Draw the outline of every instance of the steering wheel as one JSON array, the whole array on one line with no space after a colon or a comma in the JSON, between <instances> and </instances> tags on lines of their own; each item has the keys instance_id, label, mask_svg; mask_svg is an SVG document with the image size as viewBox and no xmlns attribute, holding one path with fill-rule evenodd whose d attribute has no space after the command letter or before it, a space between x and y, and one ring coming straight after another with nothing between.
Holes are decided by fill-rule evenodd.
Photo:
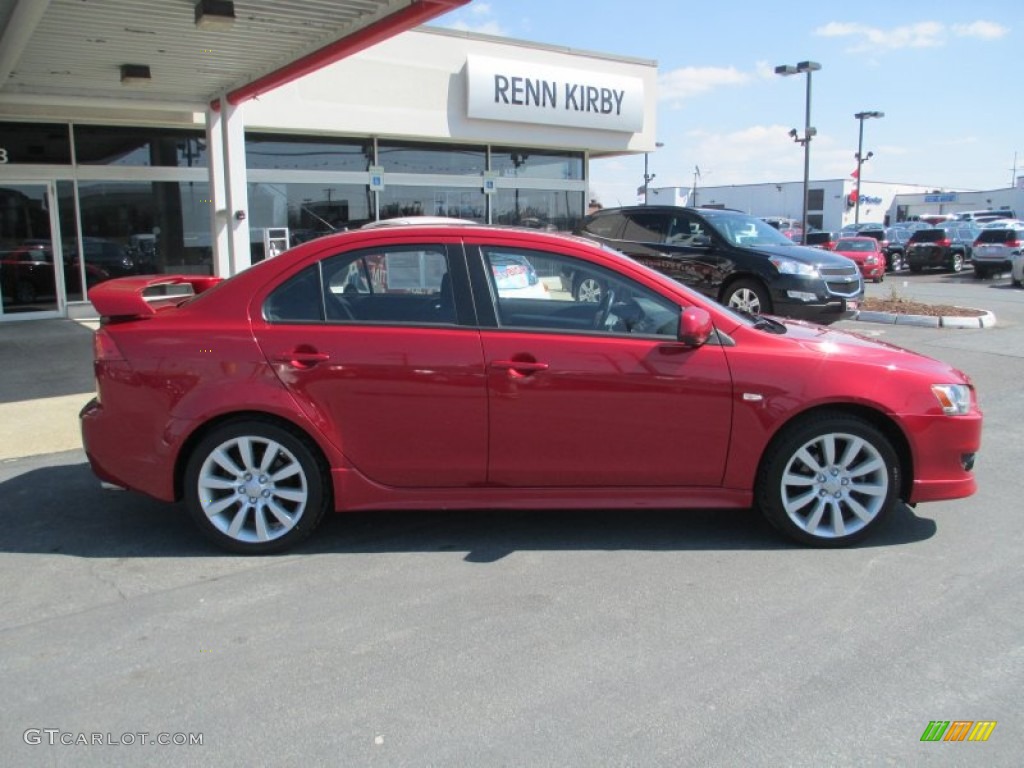
<instances>
[{"instance_id":1,"label":"steering wheel","mask_svg":"<svg viewBox=\"0 0 1024 768\"><path fill-rule=\"evenodd\" d=\"M615 292L609 286L605 292L599 305L595 320L595 325L596 329L601 330L605 329L608 320L611 314L613 305L615 300Z\"/></svg>"}]
</instances>

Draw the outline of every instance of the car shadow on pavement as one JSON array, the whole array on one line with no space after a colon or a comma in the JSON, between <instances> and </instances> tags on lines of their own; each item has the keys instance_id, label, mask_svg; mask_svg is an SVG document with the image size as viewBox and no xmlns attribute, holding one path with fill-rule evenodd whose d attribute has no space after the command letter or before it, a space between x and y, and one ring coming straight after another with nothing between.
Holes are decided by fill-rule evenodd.
<instances>
[{"instance_id":1,"label":"car shadow on pavement","mask_svg":"<svg viewBox=\"0 0 1024 768\"><path fill-rule=\"evenodd\" d=\"M519 510L375 512L329 515L313 536L288 554L447 552L466 552L466 562L491 563L517 551L575 550L705 551L710 550L804 550L775 531L760 514L752 510L622 510L524 511ZM135 493L102 490L86 462L36 468L0 482L0 552L47 554L103 558L160 557L206 557L226 555L199 532L182 505L163 503ZM902 504L886 525L859 547L864 548L900 545L928 539L936 533L936 524Z\"/></svg>"}]
</instances>

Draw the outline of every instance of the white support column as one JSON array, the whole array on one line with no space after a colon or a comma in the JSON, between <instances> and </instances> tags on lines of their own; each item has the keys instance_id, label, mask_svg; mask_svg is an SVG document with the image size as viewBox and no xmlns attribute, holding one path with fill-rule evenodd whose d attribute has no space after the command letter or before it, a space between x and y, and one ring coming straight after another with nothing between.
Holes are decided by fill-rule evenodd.
<instances>
[{"instance_id":1,"label":"white support column","mask_svg":"<svg viewBox=\"0 0 1024 768\"><path fill-rule=\"evenodd\" d=\"M219 111L209 110L207 116L213 214L211 223L214 242L215 275L227 277L251 266L251 258L247 195L247 179L243 111L241 106L232 107L222 97Z\"/></svg>"},{"instance_id":2,"label":"white support column","mask_svg":"<svg viewBox=\"0 0 1024 768\"><path fill-rule=\"evenodd\" d=\"M209 158L209 183L211 195L211 218L210 222L213 251L214 275L227 278L233 273L230 247L228 205L227 191L225 183L225 155L221 125L223 110L208 108L206 115L206 129Z\"/></svg>"}]
</instances>

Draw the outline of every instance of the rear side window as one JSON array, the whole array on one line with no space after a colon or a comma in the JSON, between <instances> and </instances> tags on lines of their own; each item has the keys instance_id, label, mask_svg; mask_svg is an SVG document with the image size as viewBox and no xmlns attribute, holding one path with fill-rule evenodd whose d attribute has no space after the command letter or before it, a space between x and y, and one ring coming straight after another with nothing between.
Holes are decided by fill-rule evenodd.
<instances>
[{"instance_id":1,"label":"rear side window","mask_svg":"<svg viewBox=\"0 0 1024 768\"><path fill-rule=\"evenodd\" d=\"M263 310L265 318L270 322L291 323L319 323L324 321L319 264L315 264L289 279L275 290L265 301Z\"/></svg>"},{"instance_id":2,"label":"rear side window","mask_svg":"<svg viewBox=\"0 0 1024 768\"><path fill-rule=\"evenodd\" d=\"M603 237L611 239L616 237L621 229L622 217L617 214L598 215L590 220L584 227L585 231L596 236Z\"/></svg>"},{"instance_id":3,"label":"rear side window","mask_svg":"<svg viewBox=\"0 0 1024 768\"><path fill-rule=\"evenodd\" d=\"M942 229L929 229L925 230L919 230L912 235L911 240L915 242L938 242L946 238L947 238L947 232Z\"/></svg>"},{"instance_id":4,"label":"rear side window","mask_svg":"<svg viewBox=\"0 0 1024 768\"><path fill-rule=\"evenodd\" d=\"M634 242L662 243L666 241L668 233L669 217L655 213L633 213L628 217L623 239Z\"/></svg>"}]
</instances>

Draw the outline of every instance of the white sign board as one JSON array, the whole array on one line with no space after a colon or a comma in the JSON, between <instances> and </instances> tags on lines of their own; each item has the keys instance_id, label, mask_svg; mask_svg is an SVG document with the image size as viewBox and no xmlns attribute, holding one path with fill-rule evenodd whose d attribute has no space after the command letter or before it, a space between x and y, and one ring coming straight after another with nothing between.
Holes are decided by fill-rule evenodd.
<instances>
[{"instance_id":1,"label":"white sign board","mask_svg":"<svg viewBox=\"0 0 1024 768\"><path fill-rule=\"evenodd\" d=\"M468 116L472 118L628 132L640 132L643 128L644 106L643 81L638 78L516 61L469 55L467 61Z\"/></svg>"}]
</instances>

